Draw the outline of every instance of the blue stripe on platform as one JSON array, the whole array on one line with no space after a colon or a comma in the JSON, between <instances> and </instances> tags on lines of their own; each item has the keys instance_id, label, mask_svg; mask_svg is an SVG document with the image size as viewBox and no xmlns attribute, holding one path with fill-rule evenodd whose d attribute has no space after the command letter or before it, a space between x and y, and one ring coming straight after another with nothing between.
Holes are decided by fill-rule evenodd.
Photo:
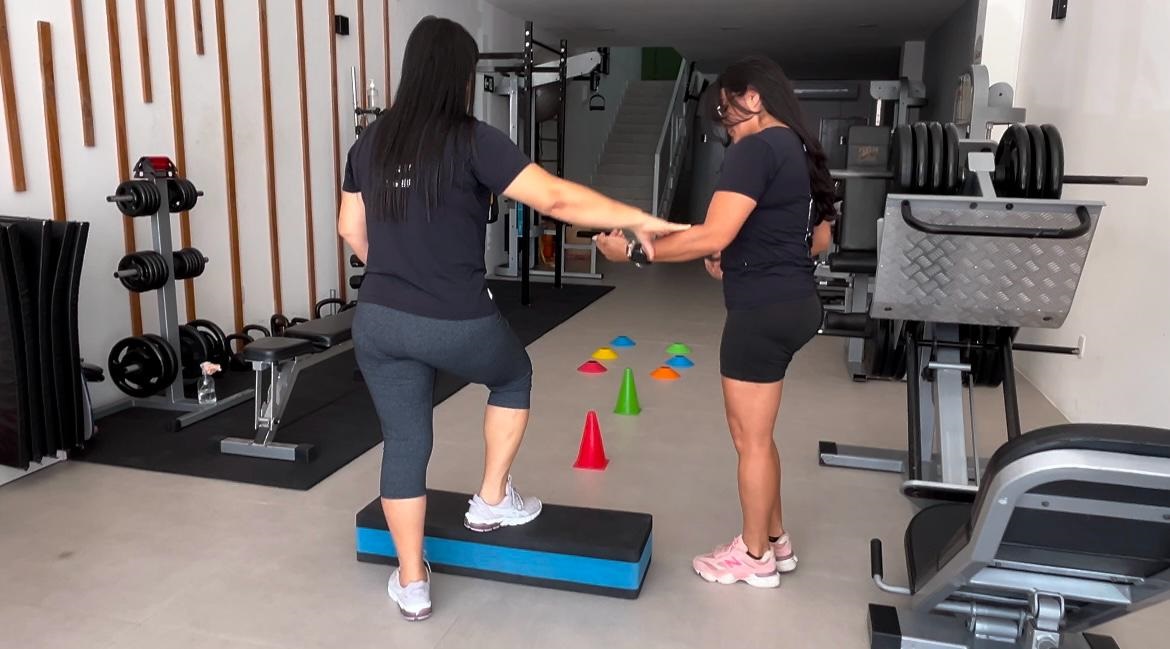
<instances>
[{"instance_id":1,"label":"blue stripe on platform","mask_svg":"<svg viewBox=\"0 0 1170 649\"><path fill-rule=\"evenodd\" d=\"M652 555L652 533L637 563L521 549L431 537L424 537L424 551L430 563L468 569L489 571L527 577L562 581L616 589L637 590L641 584ZM390 557L397 556L389 531L358 527L356 540L358 553Z\"/></svg>"}]
</instances>

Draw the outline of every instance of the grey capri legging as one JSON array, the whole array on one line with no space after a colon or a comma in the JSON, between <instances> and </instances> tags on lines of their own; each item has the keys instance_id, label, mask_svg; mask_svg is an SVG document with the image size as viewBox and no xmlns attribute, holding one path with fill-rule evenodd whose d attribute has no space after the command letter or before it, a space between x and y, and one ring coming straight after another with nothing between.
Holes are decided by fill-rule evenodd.
<instances>
[{"instance_id":1,"label":"grey capri legging","mask_svg":"<svg viewBox=\"0 0 1170 649\"><path fill-rule=\"evenodd\" d=\"M404 499L425 495L427 469L433 445L433 389L437 369L458 376L470 382L485 385L490 391L488 404L511 409L529 409L533 367L526 350L501 314L468 320L445 320L422 317L371 303L358 303L352 330L356 359L366 382L380 420L384 441L380 488L381 498Z\"/></svg>"}]
</instances>

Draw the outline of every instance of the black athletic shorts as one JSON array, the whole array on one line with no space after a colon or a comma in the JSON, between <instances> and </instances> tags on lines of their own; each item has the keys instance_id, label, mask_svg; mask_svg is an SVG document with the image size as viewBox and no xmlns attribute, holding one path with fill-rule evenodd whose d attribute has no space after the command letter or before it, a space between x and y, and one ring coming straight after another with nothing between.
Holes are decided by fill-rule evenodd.
<instances>
[{"instance_id":1,"label":"black athletic shorts","mask_svg":"<svg viewBox=\"0 0 1170 649\"><path fill-rule=\"evenodd\" d=\"M729 309L723 331L720 350L720 372L725 377L746 382L769 383L783 380L789 364L797 352L815 336L821 324L822 308L819 296L815 294L806 298L748 309Z\"/></svg>"}]
</instances>

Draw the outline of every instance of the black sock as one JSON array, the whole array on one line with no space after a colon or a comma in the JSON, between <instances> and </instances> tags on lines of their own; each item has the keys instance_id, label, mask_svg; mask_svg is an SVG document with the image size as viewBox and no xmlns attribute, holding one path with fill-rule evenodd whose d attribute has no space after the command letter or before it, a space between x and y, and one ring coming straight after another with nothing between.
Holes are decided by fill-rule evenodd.
<instances>
[{"instance_id":1,"label":"black sock","mask_svg":"<svg viewBox=\"0 0 1170 649\"><path fill-rule=\"evenodd\" d=\"M775 543L779 541L780 537L778 536L768 536L769 540L771 543Z\"/></svg>"},{"instance_id":2,"label":"black sock","mask_svg":"<svg viewBox=\"0 0 1170 649\"><path fill-rule=\"evenodd\" d=\"M762 560L762 556L757 556L753 554L749 551L747 551L748 556L755 560L759 561Z\"/></svg>"}]
</instances>

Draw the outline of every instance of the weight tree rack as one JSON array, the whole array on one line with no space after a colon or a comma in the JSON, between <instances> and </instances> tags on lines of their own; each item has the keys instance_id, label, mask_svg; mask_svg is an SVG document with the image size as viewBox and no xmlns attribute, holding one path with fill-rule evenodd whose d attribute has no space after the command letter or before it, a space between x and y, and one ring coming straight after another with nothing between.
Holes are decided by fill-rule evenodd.
<instances>
[{"instance_id":1,"label":"weight tree rack","mask_svg":"<svg viewBox=\"0 0 1170 649\"><path fill-rule=\"evenodd\" d=\"M137 217L150 216L155 260L165 266L166 282L156 289L160 334L180 367L162 393L142 398L132 397L102 409L95 418L133 407L160 409L181 412L172 422L172 430L178 430L252 399L254 392L251 388L217 399L217 403L205 405L185 396L181 358L182 346L177 308L175 258L172 242L171 218L173 206L192 207L202 192L195 191L194 185L178 176L174 163L166 156L147 156L140 159L133 168L133 181L122 183L114 196L107 197L107 202L116 203L124 214ZM124 282L132 274L121 268L114 276ZM171 196L172 186L179 195Z\"/></svg>"}]
</instances>

